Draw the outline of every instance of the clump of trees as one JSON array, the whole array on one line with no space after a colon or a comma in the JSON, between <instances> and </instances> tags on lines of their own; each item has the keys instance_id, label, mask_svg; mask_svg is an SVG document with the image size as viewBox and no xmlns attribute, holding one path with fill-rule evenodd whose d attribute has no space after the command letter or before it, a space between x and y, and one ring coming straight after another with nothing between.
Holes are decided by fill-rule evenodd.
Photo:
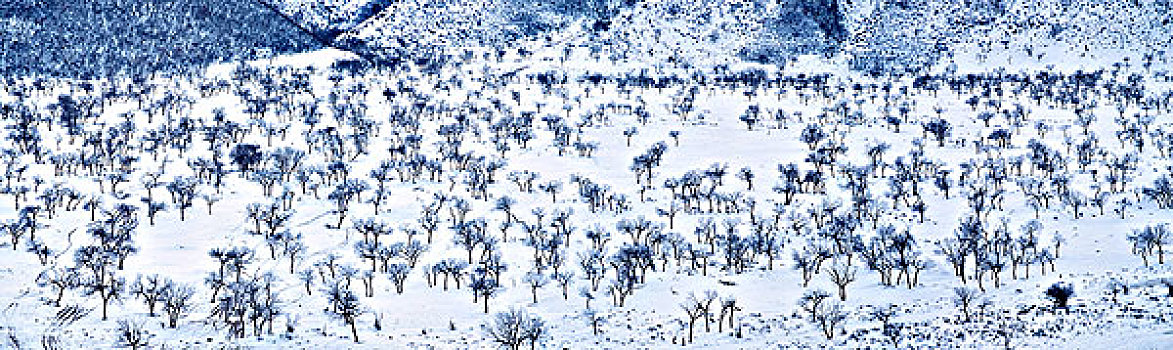
<instances>
[{"instance_id":1,"label":"clump of trees","mask_svg":"<svg viewBox=\"0 0 1173 350\"><path fill-rule=\"evenodd\" d=\"M814 326L829 340L834 338L835 334L841 330L841 326L848 318L848 312L843 309L842 305L831 299L831 294L822 290L816 289L805 292L798 302L799 307L805 316L806 320Z\"/></svg>"},{"instance_id":2,"label":"clump of trees","mask_svg":"<svg viewBox=\"0 0 1173 350\"><path fill-rule=\"evenodd\" d=\"M1155 254L1157 257L1157 264L1165 264L1164 253L1164 247L1169 244L1173 237L1173 231L1169 231L1169 224L1163 224L1150 225L1134 230L1127 238L1132 244L1132 252L1142 258L1145 266L1149 266L1150 262L1150 257Z\"/></svg>"},{"instance_id":3,"label":"clump of trees","mask_svg":"<svg viewBox=\"0 0 1173 350\"><path fill-rule=\"evenodd\" d=\"M509 349L519 349L528 342L532 348L537 346L549 336L549 330L547 325L540 317L532 315L523 309L512 308L508 310L495 314L492 319L482 326L486 334L495 342Z\"/></svg>"}]
</instances>

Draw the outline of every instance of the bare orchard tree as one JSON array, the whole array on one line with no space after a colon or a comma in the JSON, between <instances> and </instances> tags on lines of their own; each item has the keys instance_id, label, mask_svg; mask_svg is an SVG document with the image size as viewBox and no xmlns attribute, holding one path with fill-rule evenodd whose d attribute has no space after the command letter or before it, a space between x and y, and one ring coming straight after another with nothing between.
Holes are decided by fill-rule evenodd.
<instances>
[{"instance_id":1,"label":"bare orchard tree","mask_svg":"<svg viewBox=\"0 0 1173 350\"><path fill-rule=\"evenodd\" d=\"M832 339L839 327L847 318L847 312L843 309L841 305L829 299L832 295L825 291L816 289L806 292L800 299L798 303L799 305L807 315L808 321L820 329L827 339Z\"/></svg>"},{"instance_id":2,"label":"bare orchard tree","mask_svg":"<svg viewBox=\"0 0 1173 350\"><path fill-rule=\"evenodd\" d=\"M168 279L162 279L157 275L151 275L147 276L139 275L131 284L128 291L134 296L141 299L147 307L150 316L154 317L157 304L163 300L165 291L171 288L172 281Z\"/></svg>"},{"instance_id":3,"label":"bare orchard tree","mask_svg":"<svg viewBox=\"0 0 1173 350\"><path fill-rule=\"evenodd\" d=\"M192 300L195 290L191 286L175 283L170 283L164 291L162 298L163 303L162 308L163 312L167 315L169 328L176 328L179 320L183 315L191 311L193 306Z\"/></svg>"},{"instance_id":4,"label":"bare orchard tree","mask_svg":"<svg viewBox=\"0 0 1173 350\"><path fill-rule=\"evenodd\" d=\"M334 283L332 288L328 290L327 297L330 303L330 314L341 319L350 327L354 343L359 343L356 325L356 318L363 313L358 297L354 292L344 287L343 283Z\"/></svg>"},{"instance_id":5,"label":"bare orchard tree","mask_svg":"<svg viewBox=\"0 0 1173 350\"><path fill-rule=\"evenodd\" d=\"M39 287L51 287L56 296L53 300L53 305L60 307L65 291L81 286L81 275L78 269L74 268L63 268L53 267L46 270L39 274L36 281Z\"/></svg>"},{"instance_id":6,"label":"bare orchard tree","mask_svg":"<svg viewBox=\"0 0 1173 350\"><path fill-rule=\"evenodd\" d=\"M523 282L530 287L533 303L538 303L537 293L539 289L543 287L549 283L550 279L545 275L539 272L533 271L527 273L523 278Z\"/></svg>"},{"instance_id":7,"label":"bare orchard tree","mask_svg":"<svg viewBox=\"0 0 1173 350\"><path fill-rule=\"evenodd\" d=\"M75 260L80 268L90 272L81 281L80 286L84 295L89 296L94 295L99 297L102 305L102 320L108 319L107 308L112 301L121 301L126 289L125 279L116 275L114 268L116 257L96 246L85 246L75 251Z\"/></svg>"},{"instance_id":8,"label":"bare orchard tree","mask_svg":"<svg viewBox=\"0 0 1173 350\"><path fill-rule=\"evenodd\" d=\"M481 326L493 341L509 349L516 350L528 342L532 348L536 348L543 338L548 337L548 329L543 320L539 317L531 315L523 309L512 308L507 311L496 313L492 320Z\"/></svg>"},{"instance_id":9,"label":"bare orchard tree","mask_svg":"<svg viewBox=\"0 0 1173 350\"><path fill-rule=\"evenodd\" d=\"M680 304L681 309L686 313L689 327L689 334L688 341L689 343L693 342L694 329L696 321L705 316L706 311L703 305L703 302L696 298L695 294L690 294L688 298L684 302Z\"/></svg>"},{"instance_id":10,"label":"bare orchard tree","mask_svg":"<svg viewBox=\"0 0 1173 350\"><path fill-rule=\"evenodd\" d=\"M954 296L953 300L955 305L958 306L962 313L964 322L968 322L971 321L972 309L979 301L981 297L981 293L973 288L967 287L954 287Z\"/></svg>"},{"instance_id":11,"label":"bare orchard tree","mask_svg":"<svg viewBox=\"0 0 1173 350\"><path fill-rule=\"evenodd\" d=\"M116 345L120 347L130 348L135 350L149 346L149 340L152 336L149 332L144 329L142 323L136 321L126 320L119 320L116 332Z\"/></svg>"},{"instance_id":12,"label":"bare orchard tree","mask_svg":"<svg viewBox=\"0 0 1173 350\"><path fill-rule=\"evenodd\" d=\"M397 294L403 294L404 284L411 270L409 265L401 263L395 263L386 266L387 270L386 272L388 276L392 281L395 286Z\"/></svg>"},{"instance_id":13,"label":"bare orchard tree","mask_svg":"<svg viewBox=\"0 0 1173 350\"><path fill-rule=\"evenodd\" d=\"M856 277L857 268L836 259L831 265L827 266L826 271L834 284L838 287L840 300L846 301L847 296L846 291L847 285L855 281Z\"/></svg>"}]
</instances>

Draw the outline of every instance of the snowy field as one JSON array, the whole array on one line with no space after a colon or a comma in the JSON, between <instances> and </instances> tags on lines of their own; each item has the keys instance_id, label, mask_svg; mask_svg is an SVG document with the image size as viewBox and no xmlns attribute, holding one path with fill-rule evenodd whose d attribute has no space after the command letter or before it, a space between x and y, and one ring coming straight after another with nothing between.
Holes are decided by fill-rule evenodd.
<instances>
[{"instance_id":1,"label":"snowy field","mask_svg":"<svg viewBox=\"0 0 1173 350\"><path fill-rule=\"evenodd\" d=\"M994 348L1173 349L1173 231L1173 91L1166 58L1154 50L1068 44L1087 38L1072 31L1047 41L997 22L1015 41L999 47L977 39L954 43L956 51L919 74L895 77L853 71L845 56L802 55L778 65L746 62L735 51L752 37L713 38L739 12L716 10L705 24L669 17L654 25L640 25L670 11L640 4L619 12L604 33L582 20L504 49L448 48L446 59L379 67L347 51L327 49L210 67L199 74L156 74L144 79L7 78L0 86L0 120L6 135L0 154L5 176L0 195L0 347L17 349L130 348L569 348ZM346 2L295 1L304 12L323 5L347 14ZM1016 6L1018 20L1041 10ZM382 35L369 22L356 35Z\"/></svg>"}]
</instances>

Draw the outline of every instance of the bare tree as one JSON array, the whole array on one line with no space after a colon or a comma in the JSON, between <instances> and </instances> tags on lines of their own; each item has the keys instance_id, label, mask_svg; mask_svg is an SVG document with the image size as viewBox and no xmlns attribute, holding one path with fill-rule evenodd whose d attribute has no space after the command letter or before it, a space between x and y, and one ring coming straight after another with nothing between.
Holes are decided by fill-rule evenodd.
<instances>
[{"instance_id":1,"label":"bare tree","mask_svg":"<svg viewBox=\"0 0 1173 350\"><path fill-rule=\"evenodd\" d=\"M955 305L959 307L962 312L964 321L967 322L971 321L971 311L973 306L977 303L982 293L972 288L966 287L954 287L954 296L953 300Z\"/></svg>"},{"instance_id":2,"label":"bare tree","mask_svg":"<svg viewBox=\"0 0 1173 350\"><path fill-rule=\"evenodd\" d=\"M350 326L354 342L359 342L356 326L356 318L363 312L359 303L357 295L339 283L335 283L327 295L331 306L330 313L335 316L342 319L346 324Z\"/></svg>"},{"instance_id":3,"label":"bare tree","mask_svg":"<svg viewBox=\"0 0 1173 350\"><path fill-rule=\"evenodd\" d=\"M162 308L163 312L167 314L168 318L168 328L176 328L178 321L183 315L191 310L192 306L191 301L194 294L194 289L190 286L178 284L170 284L163 294L163 303Z\"/></svg>"},{"instance_id":4,"label":"bare tree","mask_svg":"<svg viewBox=\"0 0 1173 350\"><path fill-rule=\"evenodd\" d=\"M857 268L837 260L826 268L826 271L831 279L838 287L840 299L844 302L847 298L846 289L847 285L855 281L856 279Z\"/></svg>"},{"instance_id":5,"label":"bare tree","mask_svg":"<svg viewBox=\"0 0 1173 350\"><path fill-rule=\"evenodd\" d=\"M538 302L537 293L538 289L548 284L549 278L545 275L538 272L531 271L527 273L523 278L523 282L527 284L530 288L534 304Z\"/></svg>"},{"instance_id":6,"label":"bare tree","mask_svg":"<svg viewBox=\"0 0 1173 350\"><path fill-rule=\"evenodd\" d=\"M411 269L408 265L400 263L394 263L396 264L387 265L387 272L395 286L397 294L402 294L405 281L409 274Z\"/></svg>"},{"instance_id":7,"label":"bare tree","mask_svg":"<svg viewBox=\"0 0 1173 350\"><path fill-rule=\"evenodd\" d=\"M171 281L167 279L162 279L157 275L151 275L147 276L139 275L131 284L128 291L134 296L142 299L148 308L149 314L153 318L155 315L156 305L161 301L164 296L165 291L170 288Z\"/></svg>"},{"instance_id":8,"label":"bare tree","mask_svg":"<svg viewBox=\"0 0 1173 350\"><path fill-rule=\"evenodd\" d=\"M799 300L799 306L807 313L808 321L818 327L828 339L832 339L840 324L847 319L847 313L842 308L842 306L830 300L831 294L822 290L812 290L805 293Z\"/></svg>"},{"instance_id":9,"label":"bare tree","mask_svg":"<svg viewBox=\"0 0 1173 350\"><path fill-rule=\"evenodd\" d=\"M688 343L693 342L694 336L695 322L706 315L707 311L704 305L704 302L697 298L695 294L690 294L684 302L680 304L681 309L686 313L688 319L689 331Z\"/></svg>"},{"instance_id":10,"label":"bare tree","mask_svg":"<svg viewBox=\"0 0 1173 350\"><path fill-rule=\"evenodd\" d=\"M548 330L544 322L539 317L531 315L523 309L512 308L507 311L497 313L491 321L481 326L493 341L509 349L516 350L527 342L531 343L531 348L535 348L538 342L547 335Z\"/></svg>"},{"instance_id":11,"label":"bare tree","mask_svg":"<svg viewBox=\"0 0 1173 350\"><path fill-rule=\"evenodd\" d=\"M117 345L121 347L127 347L133 349L143 348L149 346L149 339L152 335L144 329L141 323L127 320L122 320L118 322L117 335Z\"/></svg>"}]
</instances>

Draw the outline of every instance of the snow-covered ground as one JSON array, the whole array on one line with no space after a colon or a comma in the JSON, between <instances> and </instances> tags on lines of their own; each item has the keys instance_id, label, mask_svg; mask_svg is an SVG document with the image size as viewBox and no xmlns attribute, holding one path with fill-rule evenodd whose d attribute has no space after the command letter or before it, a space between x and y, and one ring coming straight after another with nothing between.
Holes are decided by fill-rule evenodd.
<instances>
[{"instance_id":1,"label":"snow-covered ground","mask_svg":"<svg viewBox=\"0 0 1173 350\"><path fill-rule=\"evenodd\" d=\"M620 13L606 34L592 33L581 21L543 37L516 44L529 52L459 48L439 71L336 68L363 64L362 58L334 49L209 68L201 77L158 76L146 82L15 81L0 88L9 140L3 145L6 174L0 212L4 238L0 248L0 344L12 348L103 348L128 346L119 322L138 324L149 348L491 348L501 344L487 330L498 313L518 308L546 322L533 346L548 348L1101 348L1164 349L1173 345L1173 262L1160 257L1172 237L1147 242L1152 255L1143 261L1130 234L1171 222L1156 181L1173 173L1173 128L1163 55L1143 67L1145 50L1128 50L1130 61L1114 60L1109 46L1087 57L1053 44L1034 62L1015 49L966 56L964 49L935 67L933 79L879 78L848 70L844 57L803 56L781 68L741 62L735 51L749 39L711 29L736 25L736 11L714 11L705 25L674 18L641 27L658 13L639 6ZM161 309L151 316L142 296L130 292L137 276L157 275L195 292L172 328ZM816 289L830 293L816 316L838 316L826 332L799 301ZM884 243L882 264L906 263L914 281L894 267L890 281L866 261ZM236 268L211 256L212 249L246 248L253 253ZM782 166L792 162L805 178L788 201ZM1043 292L1060 281L1075 291L1066 307L1059 307ZM580 261L598 248L601 283L595 289ZM689 301L715 297L689 333ZM881 228L889 225L914 240L901 254ZM387 234L370 239L359 228L365 218L388 225ZM798 258L805 252L821 252L807 284ZM958 277L948 253L972 238ZM498 282L492 297L472 294L478 277ZM387 265L410 266L400 294ZM180 213L181 185L194 180L194 201ZM104 321L102 297L125 279L123 296L110 300ZM92 111L72 133L63 120L77 111ZM256 214L265 208L288 218L269 227ZM257 164L237 159L242 145L257 145ZM113 253L110 263L82 255L86 246ZM282 169L278 156L303 151L299 164ZM841 299L834 272L854 273ZM951 128L939 141L928 129L943 119ZM958 287L977 294L966 308L958 305ZM459 243L460 232L480 233L468 250ZM115 219L120 202L137 208L127 218ZM971 237L963 233L967 219L982 223ZM101 233L117 226L130 227L122 238ZM1071 77L1078 70L1099 72L1083 82ZM627 233L632 223L647 223L642 236ZM382 184L372 172L385 164L389 175ZM607 232L610 238L595 244L587 232ZM354 318L339 317L338 306L353 306ZM415 260L407 253L411 244L426 247ZM752 84L754 74L784 81ZM427 273L465 263L458 273ZM874 317L877 309L890 310L888 323ZM754 109L758 119L751 127L742 117ZM506 196L515 202L507 212L497 205ZM387 259L363 257L362 245ZM989 135L1006 130L1005 146ZM552 279L571 272L565 288ZM329 296L355 295L352 305ZM549 282L531 290L534 275ZM735 299L731 318L721 304ZM341 207L347 190L358 193ZM1077 122L1091 114L1086 131ZM870 149L887 144L875 159ZM152 217L149 206L166 206ZM1042 72L1068 74L1053 80Z\"/></svg>"}]
</instances>

